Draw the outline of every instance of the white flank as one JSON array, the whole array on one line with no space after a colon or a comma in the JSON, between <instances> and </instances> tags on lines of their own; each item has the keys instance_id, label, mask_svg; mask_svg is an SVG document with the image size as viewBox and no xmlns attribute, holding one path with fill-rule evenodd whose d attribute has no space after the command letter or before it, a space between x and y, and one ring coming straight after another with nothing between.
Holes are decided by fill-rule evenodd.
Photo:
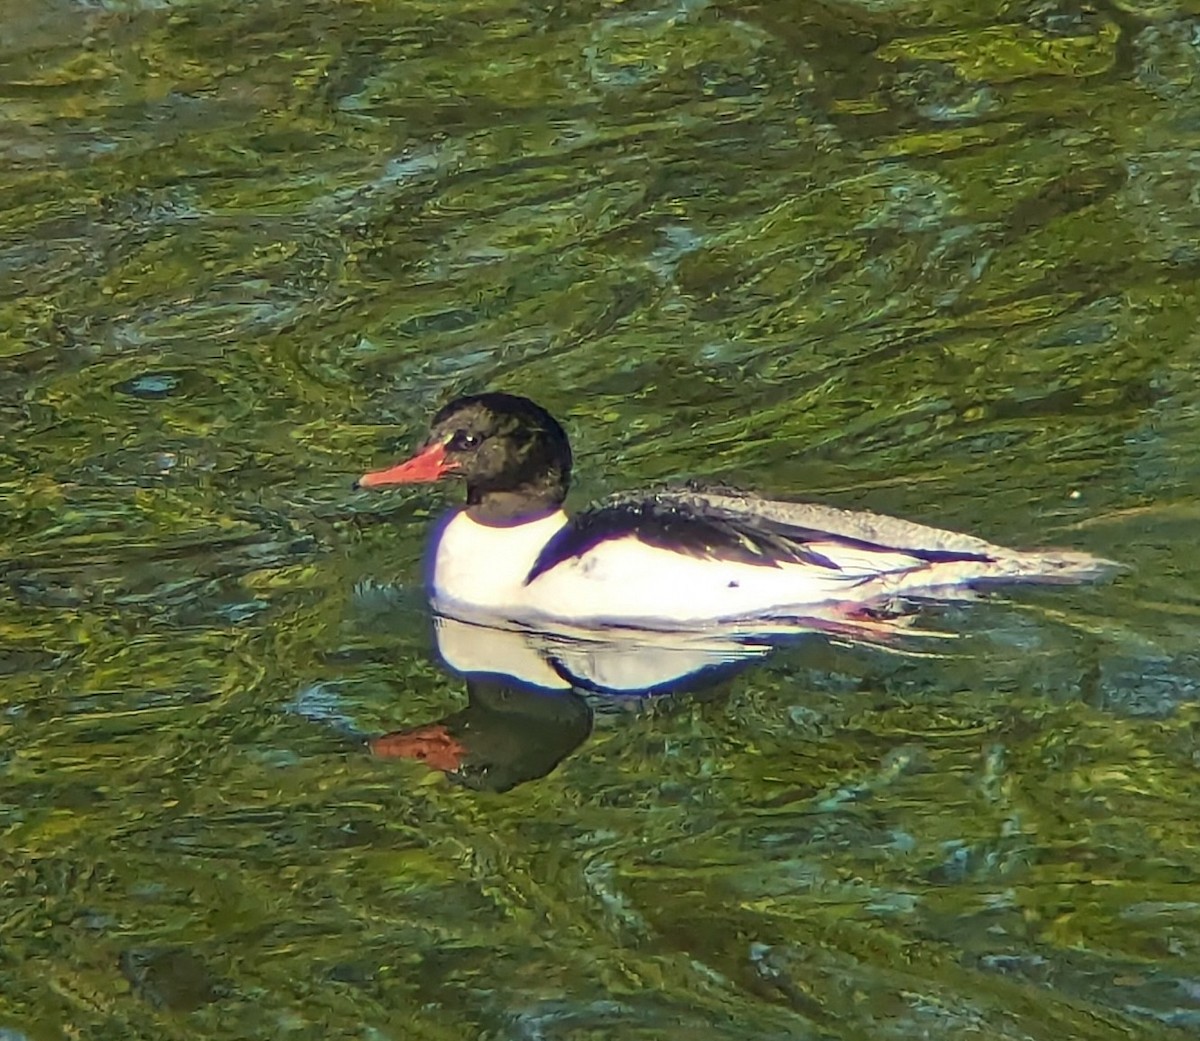
<instances>
[{"instance_id":1,"label":"white flank","mask_svg":"<svg viewBox=\"0 0 1200 1041\"><path fill-rule=\"evenodd\" d=\"M1054 551L1021 552L972 540L971 551L991 551L992 559L929 563L901 550L850 546L834 541L809 543L807 548L836 564L837 568L799 563L765 566L702 558L648 545L632 535L606 540L579 557L565 560L526 584L526 579L547 541L568 521L562 511L528 523L503 527L480 524L461 511L446 524L434 550L431 595L437 611L477 622L498 618L535 625L550 622L676 630L757 618L833 617L899 594L934 593L944 597L973 583L992 581L1074 582L1096 577L1115 566L1086 554ZM921 529L950 537L952 533Z\"/></svg>"},{"instance_id":2,"label":"white flank","mask_svg":"<svg viewBox=\"0 0 1200 1041\"><path fill-rule=\"evenodd\" d=\"M497 617L526 622L557 620L578 623L679 627L742 618L827 603L864 601L855 589L880 574L902 574L925 565L904 553L878 552L817 543L813 548L836 558L842 570L796 564L772 567L703 559L647 545L631 535L608 540L579 557L568 559L526 584L526 579L544 545L567 521L561 512L525 524L503 527L480 524L461 511L445 527L435 549L431 594L436 610L471 619Z\"/></svg>"}]
</instances>

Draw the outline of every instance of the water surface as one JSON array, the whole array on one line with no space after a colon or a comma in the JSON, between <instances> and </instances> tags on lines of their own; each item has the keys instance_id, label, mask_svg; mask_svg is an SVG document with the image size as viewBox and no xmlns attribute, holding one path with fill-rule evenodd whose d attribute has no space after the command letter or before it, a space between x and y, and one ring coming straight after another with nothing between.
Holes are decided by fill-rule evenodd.
<instances>
[{"instance_id":1,"label":"water surface","mask_svg":"<svg viewBox=\"0 0 1200 1041\"><path fill-rule=\"evenodd\" d=\"M1 2L0 47L0 1031L13 1041L92 1037L485 1038L1177 1038L1200 1029L1200 828L1197 824L1197 357L1200 352L1200 7L1194 3L617 2ZM455 783L421 763L371 757L353 735L403 730L465 711L467 690L433 660L417 561L441 492L351 493L349 478L406 452L447 397L490 387L531 394L563 419L578 449L578 500L662 479L712 479L969 530L1005 544L1063 544L1126 561L1130 572L1100 589L1034 591L927 610L920 624L941 634L907 655L813 636L703 691L651 700L591 699L585 738L548 774L495 793Z\"/></svg>"}]
</instances>

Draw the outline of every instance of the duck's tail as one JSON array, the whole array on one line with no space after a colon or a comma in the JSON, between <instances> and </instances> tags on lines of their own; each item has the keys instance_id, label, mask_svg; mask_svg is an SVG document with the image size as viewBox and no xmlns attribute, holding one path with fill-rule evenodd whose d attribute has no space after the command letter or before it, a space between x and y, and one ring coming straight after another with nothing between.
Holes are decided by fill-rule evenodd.
<instances>
[{"instance_id":1,"label":"duck's tail","mask_svg":"<svg viewBox=\"0 0 1200 1041\"><path fill-rule=\"evenodd\" d=\"M1000 583L1073 584L1106 579L1127 568L1120 563L1079 551L1047 549L1030 551L1006 550L994 559L980 564L980 573L967 580L970 585Z\"/></svg>"},{"instance_id":2,"label":"duck's tail","mask_svg":"<svg viewBox=\"0 0 1200 1041\"><path fill-rule=\"evenodd\" d=\"M1013 550L1000 547L988 547L994 551L978 558L928 562L921 566L887 572L865 579L858 587L859 598L870 602L882 597L911 595L949 600L960 599L971 590L1006 584L1076 584L1107 578L1126 568L1122 564L1082 552L1052 549L1031 551Z\"/></svg>"}]
</instances>

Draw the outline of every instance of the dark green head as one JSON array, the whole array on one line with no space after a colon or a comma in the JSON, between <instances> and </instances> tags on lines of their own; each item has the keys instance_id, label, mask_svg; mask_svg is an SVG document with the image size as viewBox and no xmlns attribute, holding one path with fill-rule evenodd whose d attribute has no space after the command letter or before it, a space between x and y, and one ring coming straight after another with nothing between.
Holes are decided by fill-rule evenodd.
<instances>
[{"instance_id":1,"label":"dark green head","mask_svg":"<svg viewBox=\"0 0 1200 1041\"><path fill-rule=\"evenodd\" d=\"M569 486L572 458L567 436L558 422L540 406L526 398L503 393L486 393L458 398L440 410L433 418L430 434L413 459L389 469L366 474L358 483L365 487L436 480L444 476L457 475L466 480L468 510L477 519L493 523L516 521L560 507Z\"/></svg>"}]
</instances>

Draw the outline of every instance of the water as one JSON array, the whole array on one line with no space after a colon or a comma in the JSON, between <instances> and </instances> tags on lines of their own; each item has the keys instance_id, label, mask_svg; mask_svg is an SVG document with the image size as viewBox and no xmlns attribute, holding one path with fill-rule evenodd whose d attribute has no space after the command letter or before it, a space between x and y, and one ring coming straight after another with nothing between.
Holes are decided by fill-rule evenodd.
<instances>
[{"instance_id":1,"label":"water","mask_svg":"<svg viewBox=\"0 0 1200 1041\"><path fill-rule=\"evenodd\" d=\"M658 1038L1179 1038L1200 1028L1200 834L1197 827L1197 325L1200 15L1193 4L783 3L47 3L0 2L0 796L0 1036L16 1041L69 1037ZM1123 560L1131 571L1099 589L1029 591L925 611L910 654L811 636L694 693L514 705L439 668L417 586L423 534L446 500L437 490L352 494L351 477L406 453L449 395L488 387L530 393L564 420L578 449L578 500L667 478L711 479L910 517L1016 545L1063 544ZM456 784L419 762L370 756L360 739L475 713L507 736L542 727L544 760L490 784Z\"/></svg>"}]
</instances>

